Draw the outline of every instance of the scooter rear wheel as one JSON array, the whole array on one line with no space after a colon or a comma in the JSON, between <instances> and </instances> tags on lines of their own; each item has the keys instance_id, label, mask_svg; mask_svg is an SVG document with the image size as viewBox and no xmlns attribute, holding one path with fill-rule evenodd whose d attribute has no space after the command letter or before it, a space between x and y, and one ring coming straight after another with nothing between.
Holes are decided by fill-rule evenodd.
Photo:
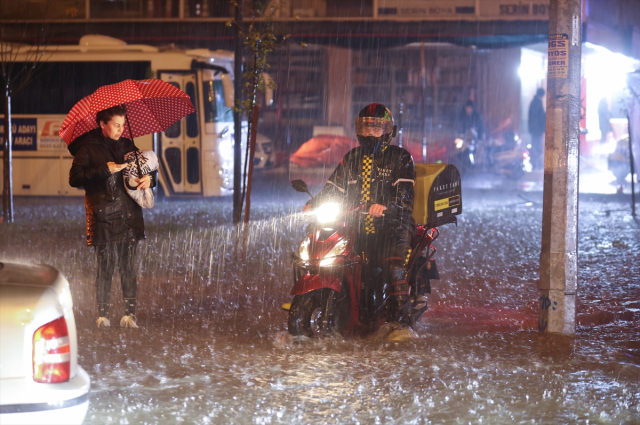
<instances>
[{"instance_id":1,"label":"scooter rear wheel","mask_svg":"<svg viewBox=\"0 0 640 425\"><path fill-rule=\"evenodd\" d=\"M333 296L334 291L330 289L325 288L294 297L289 313L288 324L289 333L294 336L321 337L329 330L329 322L326 316L332 312L326 312L328 298Z\"/></svg>"}]
</instances>

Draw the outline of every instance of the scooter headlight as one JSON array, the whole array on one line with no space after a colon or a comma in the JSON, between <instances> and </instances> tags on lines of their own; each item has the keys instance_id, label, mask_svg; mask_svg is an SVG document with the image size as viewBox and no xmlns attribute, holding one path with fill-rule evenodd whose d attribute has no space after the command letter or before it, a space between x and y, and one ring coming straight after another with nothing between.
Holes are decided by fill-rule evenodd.
<instances>
[{"instance_id":1,"label":"scooter headlight","mask_svg":"<svg viewBox=\"0 0 640 425\"><path fill-rule=\"evenodd\" d=\"M320 262L320 266L328 266L332 264L337 256L344 254L348 243L348 239L343 239L336 244L324 257Z\"/></svg>"},{"instance_id":2,"label":"scooter headlight","mask_svg":"<svg viewBox=\"0 0 640 425\"><path fill-rule=\"evenodd\" d=\"M317 219L320 223L326 223L335 221L340 213L341 209L339 203L325 203L315 210L315 212Z\"/></svg>"},{"instance_id":3,"label":"scooter headlight","mask_svg":"<svg viewBox=\"0 0 640 425\"><path fill-rule=\"evenodd\" d=\"M461 149L464 143L464 140L461 138L456 138L455 141L456 149Z\"/></svg>"},{"instance_id":4,"label":"scooter headlight","mask_svg":"<svg viewBox=\"0 0 640 425\"><path fill-rule=\"evenodd\" d=\"M309 260L309 250L310 240L309 236L306 236L304 240L301 243L299 247L299 256L302 260L307 261Z\"/></svg>"}]
</instances>

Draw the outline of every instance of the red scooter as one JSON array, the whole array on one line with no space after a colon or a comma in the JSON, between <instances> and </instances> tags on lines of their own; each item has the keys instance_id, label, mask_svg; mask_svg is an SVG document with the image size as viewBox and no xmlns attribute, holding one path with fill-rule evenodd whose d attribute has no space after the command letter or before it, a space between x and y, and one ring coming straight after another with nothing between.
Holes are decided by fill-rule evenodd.
<instances>
[{"instance_id":1,"label":"red scooter","mask_svg":"<svg viewBox=\"0 0 640 425\"><path fill-rule=\"evenodd\" d=\"M328 333L336 332L345 335L364 335L374 332L387 321L389 309L388 285L384 282L381 269L368 267L368 263L354 248L358 235L357 214L367 214L369 205L363 204L342 212L341 205L334 203L325 203L313 211L317 219L307 227L307 235L299 246L298 252L293 254L294 286L291 292L293 302L282 307L289 312L288 323L289 333L294 336L320 337ZM434 257L436 250L431 244L438 238L438 229L418 225L410 257L406 265L407 280L411 288L410 298L411 302L410 325L413 326L426 310L427 306L425 295L431 292L430 280L439 278ZM292 185L296 191L310 194L304 180L293 180ZM454 216L449 222L455 222Z\"/></svg>"}]
</instances>

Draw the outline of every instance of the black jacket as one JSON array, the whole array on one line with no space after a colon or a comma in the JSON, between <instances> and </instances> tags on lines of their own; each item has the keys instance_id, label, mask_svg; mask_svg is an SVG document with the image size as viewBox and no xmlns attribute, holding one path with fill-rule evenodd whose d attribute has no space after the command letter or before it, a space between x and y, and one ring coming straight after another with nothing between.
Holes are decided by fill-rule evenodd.
<instances>
[{"instance_id":1,"label":"black jacket","mask_svg":"<svg viewBox=\"0 0 640 425\"><path fill-rule=\"evenodd\" d=\"M463 108L460 113L458 117L458 130L460 135L463 135L468 129L475 128L479 140L484 139L484 134L485 130L484 126L484 122L480 113L479 113L474 109L471 115L467 114L465 109Z\"/></svg>"},{"instance_id":2,"label":"black jacket","mask_svg":"<svg viewBox=\"0 0 640 425\"><path fill-rule=\"evenodd\" d=\"M121 171L111 175L106 162L124 163L124 154L138 149L131 140L123 137L117 140L106 138L102 133L101 129L97 128L75 140L69 147L69 151L74 157L69 176L69 184L73 187L83 187L85 191L85 204L87 223L87 245L100 245L109 243L132 242L145 238L142 208L126 193ZM156 184L152 175L152 186Z\"/></svg>"},{"instance_id":3,"label":"black jacket","mask_svg":"<svg viewBox=\"0 0 640 425\"><path fill-rule=\"evenodd\" d=\"M528 116L528 125L529 133L533 136L540 136L544 134L546 129L546 113L543 106L541 97L535 96L531 102L529 107Z\"/></svg>"},{"instance_id":4,"label":"black jacket","mask_svg":"<svg viewBox=\"0 0 640 425\"><path fill-rule=\"evenodd\" d=\"M383 226L390 228L402 228L410 230L413 235L415 231L415 224L412 216L414 200L415 168L411 154L404 149L397 146L390 145L385 150L374 157L371 178L370 188L371 200L368 204L380 204L386 207ZM327 183L317 196L307 203L315 207L328 200L345 202L350 206L358 205L362 198L363 172L362 174L363 152L362 147L357 147L348 152L329 178Z\"/></svg>"}]
</instances>

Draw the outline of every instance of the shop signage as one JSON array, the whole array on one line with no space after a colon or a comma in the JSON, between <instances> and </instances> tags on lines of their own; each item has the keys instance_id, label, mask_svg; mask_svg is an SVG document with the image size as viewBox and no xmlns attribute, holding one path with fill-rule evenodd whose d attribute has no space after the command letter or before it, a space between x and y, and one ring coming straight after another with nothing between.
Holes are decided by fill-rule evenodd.
<instances>
[{"instance_id":1,"label":"shop signage","mask_svg":"<svg viewBox=\"0 0 640 425\"><path fill-rule=\"evenodd\" d=\"M475 6L475 0L382 0L378 0L378 17L382 19L389 17L433 18L475 16L476 11Z\"/></svg>"},{"instance_id":2,"label":"shop signage","mask_svg":"<svg viewBox=\"0 0 640 425\"><path fill-rule=\"evenodd\" d=\"M520 19L548 19L549 13L549 0L520 1L508 0L482 0L478 3L474 0L377 0L378 19L383 19L391 17L414 18L431 18L435 19L451 17L465 18L488 17L507 20Z\"/></svg>"},{"instance_id":3,"label":"shop signage","mask_svg":"<svg viewBox=\"0 0 640 425\"><path fill-rule=\"evenodd\" d=\"M482 0L479 4L479 16L484 17L488 17L508 19L548 19L549 13L549 0L524 1L502 0Z\"/></svg>"}]
</instances>

